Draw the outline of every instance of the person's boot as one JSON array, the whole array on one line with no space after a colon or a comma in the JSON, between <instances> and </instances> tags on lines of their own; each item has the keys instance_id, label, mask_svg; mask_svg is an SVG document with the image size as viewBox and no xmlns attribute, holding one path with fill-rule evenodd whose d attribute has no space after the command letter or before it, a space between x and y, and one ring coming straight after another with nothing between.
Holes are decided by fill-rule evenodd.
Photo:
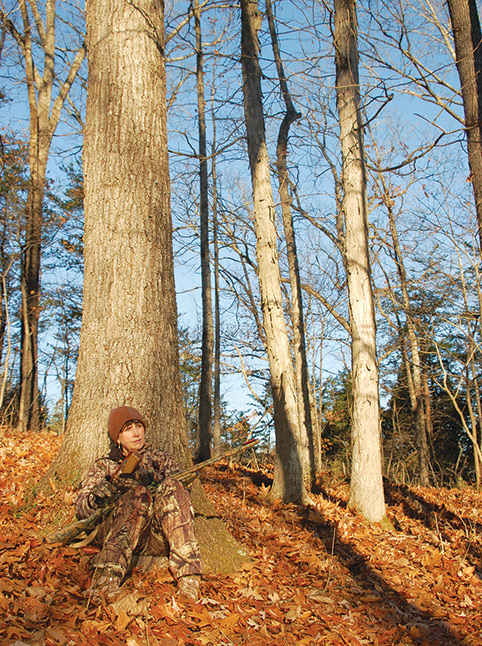
<instances>
[{"instance_id":1,"label":"person's boot","mask_svg":"<svg viewBox=\"0 0 482 646\"><path fill-rule=\"evenodd\" d=\"M95 605L110 604L118 597L120 590L121 578L117 572L108 568L104 568L93 576L91 587L89 591L89 603Z\"/></svg>"},{"instance_id":2,"label":"person's boot","mask_svg":"<svg viewBox=\"0 0 482 646\"><path fill-rule=\"evenodd\" d=\"M200 582L201 584L200 576L192 575L188 575L180 578L178 584L177 595L180 597L184 597L195 602L199 599Z\"/></svg>"}]
</instances>

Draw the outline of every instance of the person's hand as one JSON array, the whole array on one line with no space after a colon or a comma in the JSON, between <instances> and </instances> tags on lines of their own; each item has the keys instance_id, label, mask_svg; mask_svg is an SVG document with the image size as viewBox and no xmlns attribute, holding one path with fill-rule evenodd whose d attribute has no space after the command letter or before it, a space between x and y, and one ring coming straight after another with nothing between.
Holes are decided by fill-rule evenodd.
<instances>
[{"instance_id":1,"label":"person's hand","mask_svg":"<svg viewBox=\"0 0 482 646\"><path fill-rule=\"evenodd\" d=\"M138 469L134 472L129 474L120 474L117 481L120 489L127 489L134 485L139 484L145 487L147 487L152 484L155 480L155 472L151 469Z\"/></svg>"},{"instance_id":2,"label":"person's hand","mask_svg":"<svg viewBox=\"0 0 482 646\"><path fill-rule=\"evenodd\" d=\"M136 475L137 471L134 473L122 473L116 476L113 481L117 489L117 492L121 495L125 493L139 484Z\"/></svg>"},{"instance_id":3,"label":"person's hand","mask_svg":"<svg viewBox=\"0 0 482 646\"><path fill-rule=\"evenodd\" d=\"M153 483L155 479L155 474L152 470L148 469L139 469L134 472L135 477L139 484L144 485L142 486L147 487Z\"/></svg>"},{"instance_id":4,"label":"person's hand","mask_svg":"<svg viewBox=\"0 0 482 646\"><path fill-rule=\"evenodd\" d=\"M107 479L108 478L104 478L95 485L91 491L91 495L92 495L97 505L103 505L107 503L111 498L117 494L117 488L115 484Z\"/></svg>"}]
</instances>

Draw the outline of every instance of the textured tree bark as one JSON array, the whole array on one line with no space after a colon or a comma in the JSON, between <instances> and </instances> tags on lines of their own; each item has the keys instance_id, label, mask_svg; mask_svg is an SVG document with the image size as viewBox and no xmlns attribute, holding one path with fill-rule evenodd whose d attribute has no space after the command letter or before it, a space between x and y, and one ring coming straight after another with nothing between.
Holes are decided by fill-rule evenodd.
<instances>
[{"instance_id":1,"label":"textured tree bark","mask_svg":"<svg viewBox=\"0 0 482 646\"><path fill-rule=\"evenodd\" d=\"M375 318L369 258L366 181L359 89L356 8L356 0L334 0L336 84L337 102L339 116L342 159L343 210L345 221L345 251L352 344L352 377L353 399L352 436L352 460L350 494L350 503L370 522L382 521L386 518L382 476L382 462Z\"/></svg>"},{"instance_id":2,"label":"textured tree bark","mask_svg":"<svg viewBox=\"0 0 482 646\"><path fill-rule=\"evenodd\" d=\"M242 33L241 41L245 119L247 132L248 150L252 180L258 274L265 337L270 369L271 387L273 398L276 439L276 459L272 495L285 501L299 503L306 498L306 488L310 486L311 475L307 433L299 424L296 382L290 352L286 322L284 317L277 246L277 235L275 221L275 210L270 177L268 154L266 144L261 85L261 72L258 59L259 48L257 34L261 19L256 0L241 0Z\"/></svg>"},{"instance_id":3,"label":"textured tree bark","mask_svg":"<svg viewBox=\"0 0 482 646\"><path fill-rule=\"evenodd\" d=\"M72 463L81 474L107 447L106 421L111 408L125 404L139 408L148 419L148 438L151 443L169 448L182 463L188 462L185 432L179 432L182 414L171 232L165 98L165 76L163 58L163 8L160 2L143 1L135 5L119 1L91 0L87 4L87 34L89 77L84 147L85 227L84 245L85 267L83 317L77 374L67 433L58 462L58 469L69 471Z\"/></svg>"},{"instance_id":4,"label":"textured tree bark","mask_svg":"<svg viewBox=\"0 0 482 646\"><path fill-rule=\"evenodd\" d=\"M199 142L200 203L200 239L201 261L202 315L202 342L201 375L199 389L198 443L195 460L199 462L211 458L212 420L212 384L214 337L211 286L209 235L208 171L206 145L206 130L202 40L201 31L201 14L198 0L194 0L194 12L196 39L196 68Z\"/></svg>"},{"instance_id":5,"label":"textured tree bark","mask_svg":"<svg viewBox=\"0 0 482 646\"><path fill-rule=\"evenodd\" d=\"M473 187L480 240L482 245L482 36L476 0L447 0L452 26L456 55L456 63L459 75L465 116L465 123L468 147L468 156L470 171L470 177Z\"/></svg>"},{"instance_id":6,"label":"textured tree bark","mask_svg":"<svg viewBox=\"0 0 482 646\"><path fill-rule=\"evenodd\" d=\"M89 62L89 76L84 154L85 206L85 264L84 305L77 376L65 440L50 473L75 482L108 447L107 420L111 408L127 404L138 408L147 418L147 440L152 446L171 450L181 467L190 463L182 404L172 246L167 139L164 52L164 8L162 0L141 0L134 4L116 0L88 0L86 7ZM216 515L199 485L193 491L203 557L211 570L235 569L246 556L245 550L235 543Z\"/></svg>"}]
</instances>

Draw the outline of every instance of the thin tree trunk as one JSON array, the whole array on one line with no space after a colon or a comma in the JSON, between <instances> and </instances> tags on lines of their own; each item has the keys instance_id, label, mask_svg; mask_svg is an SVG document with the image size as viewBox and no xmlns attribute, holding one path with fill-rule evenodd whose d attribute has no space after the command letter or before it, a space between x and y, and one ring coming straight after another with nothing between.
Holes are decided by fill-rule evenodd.
<instances>
[{"instance_id":1,"label":"thin tree trunk","mask_svg":"<svg viewBox=\"0 0 482 646\"><path fill-rule=\"evenodd\" d=\"M476 478L476 486L479 491L481 487L481 467L480 452L477 452L475 446L479 447L479 428L481 419L480 415L476 415L472 401L472 397L475 396L476 410L480 413L480 396L478 390L478 382L474 359L477 349L475 338L476 329L472 329L471 321L468 317L466 321L467 331L467 362L465 368L466 396L466 405L471 423L472 437L472 441L474 445L474 466ZM461 291L463 296L464 308L466 312L470 312L470 299L467 290L467 285L460 251L457 251L458 259Z\"/></svg>"},{"instance_id":2,"label":"thin tree trunk","mask_svg":"<svg viewBox=\"0 0 482 646\"><path fill-rule=\"evenodd\" d=\"M7 283L7 275L8 271L7 269L2 277L2 283L1 287L3 296L4 310L5 327L7 338L7 345L4 360L4 368L1 380L0 393L0 410L3 410L5 395L7 388L9 373L9 368L11 353L12 340L11 339L11 330L9 310L9 305ZM3 422L5 425L6 421Z\"/></svg>"},{"instance_id":3,"label":"thin tree trunk","mask_svg":"<svg viewBox=\"0 0 482 646\"><path fill-rule=\"evenodd\" d=\"M474 447L474 467L476 479L476 487L479 492L481 485L481 481L480 456L477 452L475 447L478 446L478 427L475 412L472 403L472 390L475 384L470 377L470 371L469 366L465 366L466 396L466 404L472 432L472 440ZM471 339L469 339L469 343L471 346ZM472 364L472 360L471 358L470 364Z\"/></svg>"},{"instance_id":4,"label":"thin tree trunk","mask_svg":"<svg viewBox=\"0 0 482 646\"><path fill-rule=\"evenodd\" d=\"M479 240L482 245L482 36L476 0L447 0L452 26L456 56L456 63L459 75L464 108L468 150L468 158L470 170L470 177L473 188L478 225Z\"/></svg>"},{"instance_id":5,"label":"thin tree trunk","mask_svg":"<svg viewBox=\"0 0 482 646\"><path fill-rule=\"evenodd\" d=\"M475 447L479 447L479 429L481 420L480 413L480 397L477 373L474 358L477 352L477 344L475 338L480 322L473 325L469 316L466 320L467 332L467 362L465 367L466 395L466 404L470 419L473 438L474 450L474 465L477 490L480 490L482 481L480 451L478 452ZM457 252L458 258L461 290L463 297L465 312L470 312L470 299L467 289L467 284L461 254L459 250ZM477 277L479 263L475 261L475 273ZM472 401L472 397L475 397L475 410Z\"/></svg>"},{"instance_id":6,"label":"thin tree trunk","mask_svg":"<svg viewBox=\"0 0 482 646\"><path fill-rule=\"evenodd\" d=\"M296 111L289 91L280 54L276 29L272 9L271 0L266 0L266 8L270 31L273 51L283 98L286 108L286 112L279 129L276 151L277 155L276 162L279 185L279 192L287 250L291 295L291 313L293 333L293 351L295 359L295 368L300 429L305 429L308 438L310 455L311 481L315 480L315 448L312 425L309 386L309 375L307 357L301 283L296 242L289 191L289 178L287 162L287 156L289 129L292 123L301 117L301 113Z\"/></svg>"},{"instance_id":7,"label":"thin tree trunk","mask_svg":"<svg viewBox=\"0 0 482 646\"><path fill-rule=\"evenodd\" d=\"M387 209L395 259L395 262L399 276L402 295L402 302L404 311L411 356L411 362L407 361L407 371L410 371L411 376L409 392L411 401L411 407L414 421L419 468L420 482L422 486L429 486L429 454L423 400L421 368L419 345L413 320L412 311L407 282L407 277L399 240L392 203L385 185L383 177L381 177L384 192L382 198Z\"/></svg>"},{"instance_id":8,"label":"thin tree trunk","mask_svg":"<svg viewBox=\"0 0 482 646\"><path fill-rule=\"evenodd\" d=\"M427 435L428 439L432 437L433 433L432 410L431 397L426 367L422 363L422 378L423 386L424 408L424 414L426 425Z\"/></svg>"},{"instance_id":9,"label":"thin tree trunk","mask_svg":"<svg viewBox=\"0 0 482 646\"><path fill-rule=\"evenodd\" d=\"M478 439L479 449L482 449L482 403L480 389L478 386L478 378L477 376L476 396L478 416L479 426ZM476 284L477 292L477 299L479 307L480 312L482 309L482 291L481 278L482 278L479 265L477 264L475 267ZM481 472L482 477L482 463L480 464ZM479 255L480 253L480 245L479 247Z\"/></svg>"},{"instance_id":10,"label":"thin tree trunk","mask_svg":"<svg viewBox=\"0 0 482 646\"><path fill-rule=\"evenodd\" d=\"M30 181L26 209L26 229L24 246L22 254L21 278L20 282L22 299L20 380L20 394L18 420L18 431L38 430L39 425L38 354L38 335L40 308L40 268L41 234L43 215L43 204L47 157L51 140L49 136L42 138L37 128L36 114L31 121Z\"/></svg>"},{"instance_id":11,"label":"thin tree trunk","mask_svg":"<svg viewBox=\"0 0 482 646\"><path fill-rule=\"evenodd\" d=\"M306 429L300 429L298 409L296 382L291 359L288 335L283 309L275 218L275 209L270 178L269 161L266 144L261 85L261 73L258 57L259 46L257 34L261 21L256 0L241 0L242 35L241 48L245 117L253 192L257 263L266 345L269 362L276 437L276 459L272 495L287 502L301 503L306 498L306 487L310 487L311 473Z\"/></svg>"},{"instance_id":12,"label":"thin tree trunk","mask_svg":"<svg viewBox=\"0 0 482 646\"><path fill-rule=\"evenodd\" d=\"M201 260L202 314L202 343L201 374L199 390L199 412L198 427L199 435L195 461L199 462L211 458L212 418L212 377L214 334L213 323L210 266L209 231L208 174L206 139L206 128L203 65L203 57L200 8L198 0L194 0L194 12L196 39L196 67L199 143L200 204L200 238Z\"/></svg>"},{"instance_id":13,"label":"thin tree trunk","mask_svg":"<svg viewBox=\"0 0 482 646\"><path fill-rule=\"evenodd\" d=\"M216 124L215 111L213 106L212 113L213 147L212 152L212 168L211 172L212 180L212 212L214 268L214 370L213 397L213 452L215 456L221 454L221 383L220 379L221 371L221 328L220 305L220 281L218 227L218 210L217 187L216 156ZM213 81L213 95L215 86Z\"/></svg>"},{"instance_id":14,"label":"thin tree trunk","mask_svg":"<svg viewBox=\"0 0 482 646\"><path fill-rule=\"evenodd\" d=\"M482 418L482 407L480 395L479 381L475 364L474 357L475 351L470 362L471 373L472 375L471 379L473 386L475 401L476 415L474 411L474 431L475 443L480 444L480 429ZM474 449L474 464L476 476L477 490L480 491L482 483L482 464L479 458L479 454ZM470 338L471 345L475 345L472 332Z\"/></svg>"},{"instance_id":15,"label":"thin tree trunk","mask_svg":"<svg viewBox=\"0 0 482 646\"><path fill-rule=\"evenodd\" d=\"M335 0L335 51L337 104L339 116L342 157L343 210L345 219L345 249L352 345L352 377L353 399L352 436L352 461L350 495L350 502L368 521L380 521L386 518L382 476L382 456L378 386L378 370L376 354L376 329L368 246L368 210L366 192L366 178L359 90L356 5L355 0Z\"/></svg>"}]
</instances>

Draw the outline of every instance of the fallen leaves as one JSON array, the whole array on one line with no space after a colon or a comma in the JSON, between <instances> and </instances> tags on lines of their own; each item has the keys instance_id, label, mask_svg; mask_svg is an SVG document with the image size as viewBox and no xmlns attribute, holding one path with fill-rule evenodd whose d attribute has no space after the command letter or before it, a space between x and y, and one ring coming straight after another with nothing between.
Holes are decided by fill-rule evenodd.
<instances>
[{"instance_id":1,"label":"fallen leaves","mask_svg":"<svg viewBox=\"0 0 482 646\"><path fill-rule=\"evenodd\" d=\"M235 536L250 549L252 560L231 577L207 574L202 587L202 599L196 604L182 604L175 598L173 581L166 571L143 573L136 571L123 588L123 597L107 607L86 607L86 593L90 582L87 567L93 547L81 549L44 544L41 539L51 528L68 523L75 491L61 491L53 482L46 494L28 495L33 485L47 469L61 441L51 433L20 434L7 430L0 441L0 643L4 646L82 646L88 643L110 646L240 646L299 645L366 646L406 646L426 644L476 646L482 644L482 588L480 566L482 559L482 499L475 491L420 489L388 485L388 513L399 531L393 532L367 525L347 508L348 492L344 484L324 488L324 496L314 497L310 508L269 503L257 473L235 467L205 470L203 483L219 513Z\"/></svg>"}]
</instances>

